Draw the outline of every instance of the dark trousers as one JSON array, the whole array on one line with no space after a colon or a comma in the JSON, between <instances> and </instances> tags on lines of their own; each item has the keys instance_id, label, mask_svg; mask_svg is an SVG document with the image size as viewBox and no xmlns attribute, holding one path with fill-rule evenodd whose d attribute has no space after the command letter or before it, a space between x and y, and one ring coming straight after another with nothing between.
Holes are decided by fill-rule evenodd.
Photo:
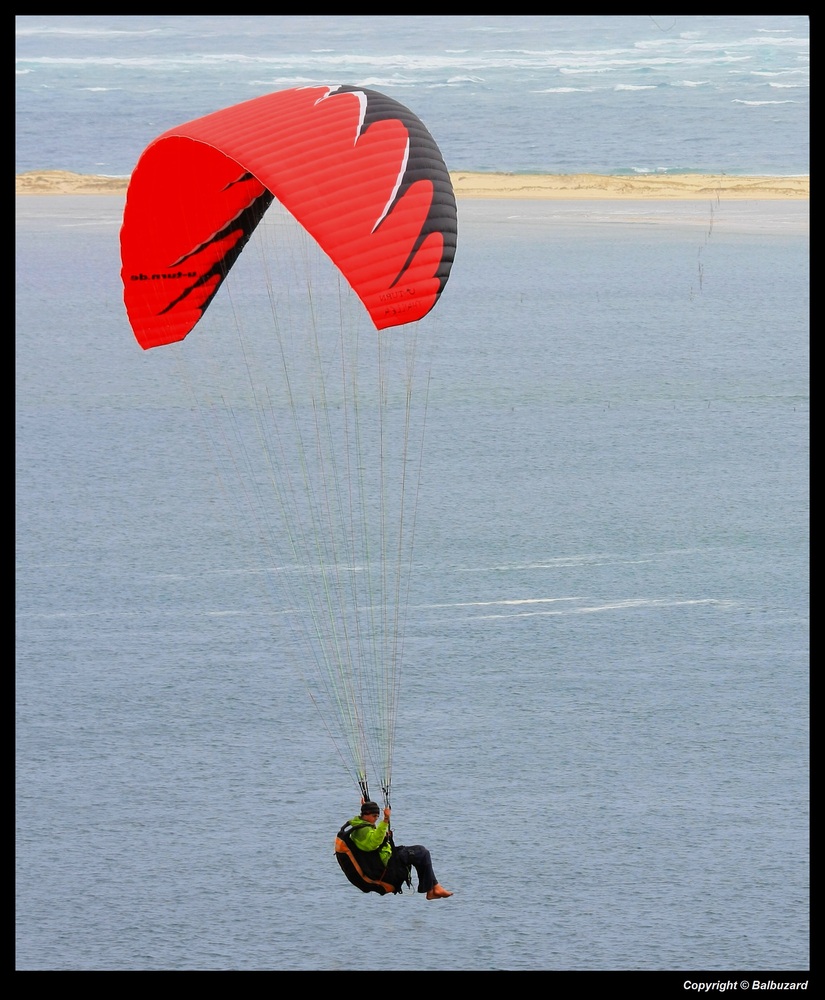
<instances>
[{"instance_id":1,"label":"dark trousers","mask_svg":"<svg viewBox=\"0 0 825 1000\"><path fill-rule=\"evenodd\" d=\"M412 866L416 869L418 884L417 891L424 894L437 884L437 880L433 870L430 853L428 849L420 845L411 846L396 846L393 851L392 862L396 865L407 867Z\"/></svg>"}]
</instances>

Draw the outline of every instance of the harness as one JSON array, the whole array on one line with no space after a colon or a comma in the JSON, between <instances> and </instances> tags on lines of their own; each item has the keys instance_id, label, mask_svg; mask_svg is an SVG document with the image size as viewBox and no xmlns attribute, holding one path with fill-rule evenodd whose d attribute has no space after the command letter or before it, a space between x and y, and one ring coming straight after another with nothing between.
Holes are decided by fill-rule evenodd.
<instances>
[{"instance_id":1,"label":"harness","mask_svg":"<svg viewBox=\"0 0 825 1000\"><path fill-rule=\"evenodd\" d=\"M349 821L341 827L336 836L334 854L340 866L349 881L363 892L376 892L382 895L390 893L401 894L403 882L411 885L410 871L408 867L394 864L392 855L386 867L380 857L380 848L369 851L362 851L352 842L351 835L355 828ZM392 834L388 833L383 843L389 843L393 848Z\"/></svg>"}]
</instances>

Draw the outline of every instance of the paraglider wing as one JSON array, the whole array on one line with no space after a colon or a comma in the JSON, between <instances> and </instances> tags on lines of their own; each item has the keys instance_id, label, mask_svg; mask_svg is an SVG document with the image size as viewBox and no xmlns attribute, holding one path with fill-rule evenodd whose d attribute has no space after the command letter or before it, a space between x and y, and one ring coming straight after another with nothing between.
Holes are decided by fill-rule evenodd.
<instances>
[{"instance_id":1,"label":"paraglider wing","mask_svg":"<svg viewBox=\"0 0 825 1000\"><path fill-rule=\"evenodd\" d=\"M420 119L398 102L368 88L311 86L272 93L198 118L164 132L144 149L130 179L121 231L121 272L127 316L139 345L146 349L183 342L205 314L257 227L254 255L225 288L220 329L169 350L196 410L218 478L255 544L255 577L261 579L284 641L339 753L367 797L367 774L376 774L389 802L427 404L429 350L439 340L415 323L434 308L449 278L457 237L456 205L450 178L438 147ZM284 209L264 217L274 200Z\"/></svg>"},{"instance_id":2,"label":"paraglider wing","mask_svg":"<svg viewBox=\"0 0 825 1000\"><path fill-rule=\"evenodd\" d=\"M433 308L448 279L456 245L456 207L450 179L438 147L424 125L408 108L375 91L350 87L306 87L273 93L197 119L163 133L143 152L130 181L121 235L122 276L126 309L137 340L144 349L181 340L195 327L274 197L298 220L339 268L366 307L377 330L418 320Z\"/></svg>"}]
</instances>

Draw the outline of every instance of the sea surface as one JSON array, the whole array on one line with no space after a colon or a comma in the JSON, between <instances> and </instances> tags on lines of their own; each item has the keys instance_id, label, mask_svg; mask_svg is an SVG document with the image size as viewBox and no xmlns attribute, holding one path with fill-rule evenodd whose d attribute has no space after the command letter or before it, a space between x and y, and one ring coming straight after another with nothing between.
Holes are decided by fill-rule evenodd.
<instances>
[{"instance_id":1,"label":"sea surface","mask_svg":"<svg viewBox=\"0 0 825 1000\"><path fill-rule=\"evenodd\" d=\"M455 896L432 905L413 891L387 898L360 894L345 881L331 853L335 832L358 808L358 797L302 681L295 646L259 587L261 552L216 485L215 468L161 352L139 350L123 310L118 243L122 197L17 197L16 202L16 968L45 971L788 971L809 969L809 250L807 202L570 202L460 201L458 254L448 286L424 329L434 346L393 776L393 824L397 841L430 847L437 876ZM238 50L239 38L216 31L228 18L18 17L19 46L67 47L83 64L32 62L22 80L42 72L50 79L55 152L23 139L33 124L18 108L18 170L41 166L127 174L143 143L175 120L217 67L179 54ZM88 78L92 103L99 76L120 71L100 56L116 41L89 28L126 31L125 43L147 60L172 30L188 43L162 52L169 93L152 90L138 142L113 138L90 149L91 131L68 127L80 95L65 80ZM567 51L595 51L596 24L587 39L571 31L576 18L442 18L444 30L540 28L566 28ZM743 172L806 173L808 160L786 145L758 161L756 131L745 153L732 135L718 137ZM731 47L738 22L808 41L804 18L688 18L691 32L710 22ZM486 140L486 151L464 166L558 169ZM278 45L297 47L298 18L242 18L250 53L264 47L254 22L284 26ZM609 18L616 31L630 21L659 43L689 31L674 18ZM257 330L268 317L241 302L245 322ZM707 169L700 141L681 165ZM369 18L343 18L362 29L358 49L367 48ZM325 20L315 45L326 48L332 28ZM156 22L142 43L128 34ZM440 103L424 117L436 132Z\"/></svg>"},{"instance_id":2,"label":"sea surface","mask_svg":"<svg viewBox=\"0 0 825 1000\"><path fill-rule=\"evenodd\" d=\"M309 84L353 84L377 88L413 108L433 132L451 170L562 173L696 172L786 176L809 173L809 18L804 15L471 16L329 15L297 16L49 15L16 16L16 172L49 168L121 176L130 174L142 150L154 137L173 125L270 91Z\"/></svg>"}]
</instances>

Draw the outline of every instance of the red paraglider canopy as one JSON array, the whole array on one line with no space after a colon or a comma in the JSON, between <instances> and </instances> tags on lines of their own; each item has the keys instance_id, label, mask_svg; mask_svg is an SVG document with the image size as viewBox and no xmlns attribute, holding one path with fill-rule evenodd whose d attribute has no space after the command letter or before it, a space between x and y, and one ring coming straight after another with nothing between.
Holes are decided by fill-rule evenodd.
<instances>
[{"instance_id":1,"label":"red paraglider canopy","mask_svg":"<svg viewBox=\"0 0 825 1000\"><path fill-rule=\"evenodd\" d=\"M121 236L122 275L126 308L136 338L144 349L182 340L198 322L272 200L276 197L333 260L366 307L377 330L418 320L433 308L448 279L456 245L456 206L449 175L435 141L418 118L403 105L375 91L343 86L297 88L259 97L170 129L152 142L142 154L129 184Z\"/></svg>"}]
</instances>

